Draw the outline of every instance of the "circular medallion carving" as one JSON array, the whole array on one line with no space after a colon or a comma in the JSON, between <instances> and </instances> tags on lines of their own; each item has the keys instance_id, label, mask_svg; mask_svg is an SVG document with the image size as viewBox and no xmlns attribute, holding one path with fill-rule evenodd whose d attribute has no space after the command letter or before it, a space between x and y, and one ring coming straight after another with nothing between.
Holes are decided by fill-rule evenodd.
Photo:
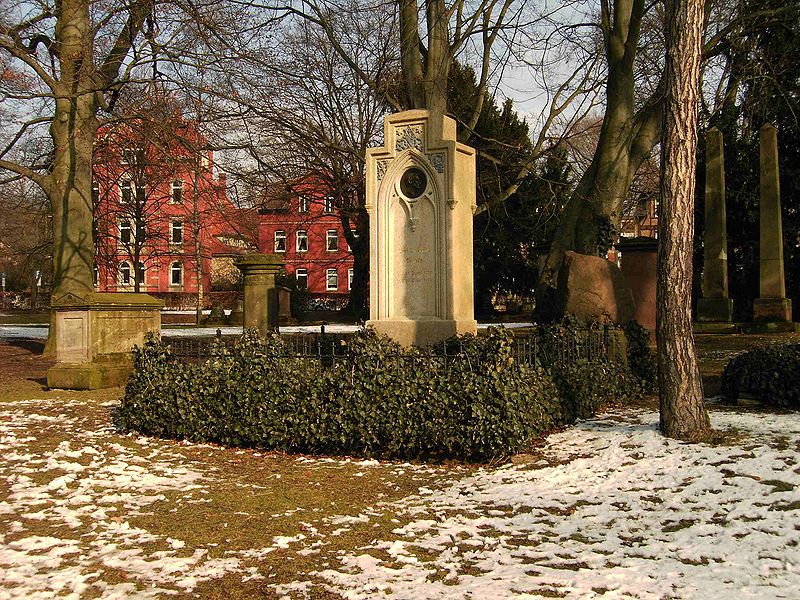
<instances>
[{"instance_id":1,"label":"circular medallion carving","mask_svg":"<svg viewBox=\"0 0 800 600\"><path fill-rule=\"evenodd\" d=\"M411 200L417 199L424 193L427 188L427 176L422 170L416 167L411 167L404 172L400 180L400 190L404 196Z\"/></svg>"}]
</instances>

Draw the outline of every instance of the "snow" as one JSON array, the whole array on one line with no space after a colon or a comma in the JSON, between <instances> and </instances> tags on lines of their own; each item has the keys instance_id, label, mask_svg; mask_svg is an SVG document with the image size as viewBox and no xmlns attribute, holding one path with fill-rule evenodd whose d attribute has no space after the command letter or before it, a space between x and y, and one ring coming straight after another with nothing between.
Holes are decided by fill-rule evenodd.
<instances>
[{"instance_id":1,"label":"snow","mask_svg":"<svg viewBox=\"0 0 800 600\"><path fill-rule=\"evenodd\" d=\"M37 597L159 598L178 593L202 595L202 583L228 575L244 581L261 580L267 596L315 597L324 588L345 598L577 598L797 598L800 587L800 465L800 415L713 410L713 425L731 435L717 445L682 443L662 437L656 429L658 414L642 409L620 408L548 437L535 456L519 456L512 465L474 469L348 459L298 457L295 462L301 469L338 469L357 480L372 476L392 486L390 477L419 472L426 485L403 499L322 511L314 506L295 507L272 517L282 520L281 529L240 549L225 548L221 539L194 547L172 529L169 537L147 529L137 517L157 514L179 519L181 503L207 502L210 515L218 510L211 493L224 475L197 457L236 450L122 435L83 416L81 401L54 398L0 404L0 598ZM272 564L296 559L311 567L298 568L293 581L275 581ZM218 524L232 535L255 516L242 511L229 511ZM248 460L271 462L271 454L250 453ZM256 480L247 486L259 491L271 481Z\"/></svg>"},{"instance_id":2,"label":"snow","mask_svg":"<svg viewBox=\"0 0 800 600\"><path fill-rule=\"evenodd\" d=\"M230 336L239 335L243 332L241 326L235 327L226 326L216 327L180 327L162 326L161 333L163 338L178 337L214 337L219 329L222 336ZM39 340L47 338L48 326L0 325L0 339L32 339ZM326 333L336 334L356 332L360 329L360 325L334 324L327 324L325 328ZM284 326L280 328L281 333L320 333L320 325L305 325L303 326ZM490 324L482 323L477 325L479 329L485 329L491 326L502 326L508 329L530 327L532 323L526 322L514 323Z\"/></svg>"}]
</instances>

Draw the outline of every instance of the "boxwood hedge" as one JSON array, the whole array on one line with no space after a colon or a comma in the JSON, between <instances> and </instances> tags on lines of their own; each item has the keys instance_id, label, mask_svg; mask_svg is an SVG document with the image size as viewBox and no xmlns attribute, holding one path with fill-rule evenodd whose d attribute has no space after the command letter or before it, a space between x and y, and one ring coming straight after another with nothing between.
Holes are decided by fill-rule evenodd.
<instances>
[{"instance_id":1,"label":"boxwood hedge","mask_svg":"<svg viewBox=\"0 0 800 600\"><path fill-rule=\"evenodd\" d=\"M209 360L199 365L176 361L168 347L153 337L134 351L134 370L115 418L119 428L157 436L305 453L338 454L401 459L452 458L469 461L487 461L516 453L532 438L553 427L592 414L601 402L616 399L621 367L603 362L575 364L552 375L541 369L514 361L511 332L495 328L486 335L461 337L458 355L432 356L429 350L405 349L368 329L341 343L347 345L347 358L323 367L318 360L294 357L285 341L275 334L263 339L250 330L231 348L218 344Z\"/></svg>"}]
</instances>

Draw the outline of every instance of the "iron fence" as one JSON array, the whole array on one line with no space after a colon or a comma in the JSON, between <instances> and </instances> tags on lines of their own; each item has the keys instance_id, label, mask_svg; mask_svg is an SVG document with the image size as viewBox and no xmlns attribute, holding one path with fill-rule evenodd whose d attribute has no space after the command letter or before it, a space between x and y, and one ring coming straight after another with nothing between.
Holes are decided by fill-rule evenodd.
<instances>
[{"instance_id":1,"label":"iron fence","mask_svg":"<svg viewBox=\"0 0 800 600\"><path fill-rule=\"evenodd\" d=\"M533 326L523 332L514 332L511 355L515 362L532 366L548 367L553 365L570 363L582 359L589 360L609 358L609 325L598 324L577 330L567 330L542 326ZM324 367L329 367L344 361L365 360L354 355L351 347L347 342L354 334L349 333L337 334L324 333L324 329L319 333L297 333L280 335L287 349L281 358L314 360ZM473 352L469 352L462 340L450 340L427 348L414 354L385 354L380 360L394 362L399 366L410 361L434 361L447 371L454 359L476 361L482 360ZM191 362L202 362L210 358L214 344L223 344L232 350L240 336L222 336L219 329L215 338L172 338L168 343L174 356L180 361ZM480 364L476 362L472 367L479 368Z\"/></svg>"}]
</instances>

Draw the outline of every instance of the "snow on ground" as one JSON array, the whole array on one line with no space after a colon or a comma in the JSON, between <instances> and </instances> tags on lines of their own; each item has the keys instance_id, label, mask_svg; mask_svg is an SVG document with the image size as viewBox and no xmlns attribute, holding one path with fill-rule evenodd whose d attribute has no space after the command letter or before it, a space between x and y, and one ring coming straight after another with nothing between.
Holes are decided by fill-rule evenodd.
<instances>
[{"instance_id":1,"label":"snow on ground","mask_svg":"<svg viewBox=\"0 0 800 600\"><path fill-rule=\"evenodd\" d=\"M242 333L242 328L225 326L219 327L178 327L162 326L161 335L166 338L173 337L213 337L219 329L224 336L238 335ZM48 325L0 325L0 339L47 339ZM305 325L303 326L284 326L280 328L281 333L320 333L320 325ZM327 324L325 328L326 333L351 333L357 331L361 326L342 324ZM478 329L484 329L493 326L502 326L508 329L530 327L531 323L519 322L521 323L478 324Z\"/></svg>"},{"instance_id":2,"label":"snow on ground","mask_svg":"<svg viewBox=\"0 0 800 600\"><path fill-rule=\"evenodd\" d=\"M549 437L540 462L482 471L443 490L408 498L392 507L395 512L412 520L394 530L392 536L341 556L341 567L315 573L346 598L519 598L557 597L580 598L800 598L800 471L797 460L800 449L800 415L713 413L714 427L741 433L742 441L729 446L685 444L665 439L656 431L657 413L630 411L606 415Z\"/></svg>"},{"instance_id":3,"label":"snow on ground","mask_svg":"<svg viewBox=\"0 0 800 600\"><path fill-rule=\"evenodd\" d=\"M397 502L374 502L345 514L312 515L297 508L297 529L273 538L270 545L253 539L253 548L212 554L212 547L191 547L174 533L169 538L130 524L133 517L164 511L164 502L203 502L223 475L181 455L177 442L122 436L83 417L80 401L51 399L0 404L0 599L24 597L161 598L176 592L198 593L204 581L228 575L261 581L279 595L314 597L323 587L351 599L393 598L472 599L563 597L568 598L797 598L800 587L800 414L711 413L715 428L732 433L726 445L685 444L663 438L656 430L657 414L639 409L619 409L550 436L538 454L503 467L478 469L471 475L454 470L437 484ZM348 466L354 477L378 477L385 473L427 468L419 465L298 457L299 464ZM312 561L313 568L279 584L269 582L270 560L291 560L292 553ZM376 533L351 539L373 541L343 551L336 548L355 529ZM261 480L251 483L254 489L271 483ZM219 448L202 446L202 452L220 452Z\"/></svg>"}]
</instances>

